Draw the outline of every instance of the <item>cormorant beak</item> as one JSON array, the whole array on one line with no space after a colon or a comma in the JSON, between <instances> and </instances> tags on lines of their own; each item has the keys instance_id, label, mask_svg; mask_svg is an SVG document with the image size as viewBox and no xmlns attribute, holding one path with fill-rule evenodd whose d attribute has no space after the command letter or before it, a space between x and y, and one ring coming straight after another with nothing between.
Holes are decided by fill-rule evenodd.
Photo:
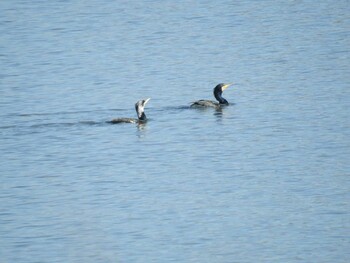
<instances>
[{"instance_id":1,"label":"cormorant beak","mask_svg":"<svg viewBox=\"0 0 350 263\"><path fill-rule=\"evenodd\" d=\"M144 107L146 105L151 98L148 98L144 100L143 105Z\"/></svg>"},{"instance_id":2,"label":"cormorant beak","mask_svg":"<svg viewBox=\"0 0 350 263\"><path fill-rule=\"evenodd\" d=\"M223 91L233 84L234 83L227 83L229 84L224 84L222 87L222 91Z\"/></svg>"}]
</instances>

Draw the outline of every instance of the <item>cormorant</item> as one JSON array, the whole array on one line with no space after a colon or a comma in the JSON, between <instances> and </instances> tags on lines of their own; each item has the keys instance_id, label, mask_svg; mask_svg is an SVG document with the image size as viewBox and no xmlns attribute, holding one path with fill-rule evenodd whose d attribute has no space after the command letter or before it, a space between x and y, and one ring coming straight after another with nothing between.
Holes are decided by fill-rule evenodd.
<instances>
[{"instance_id":1,"label":"cormorant","mask_svg":"<svg viewBox=\"0 0 350 263\"><path fill-rule=\"evenodd\" d=\"M227 84L223 83L219 83L213 90L213 92L214 96L218 102L216 102L209 100L200 100L196 101L191 104L191 107L208 107L221 108L221 106L227 105L229 104L227 100L222 97L222 94L225 89L232 85L232 83Z\"/></svg>"},{"instance_id":2,"label":"cormorant","mask_svg":"<svg viewBox=\"0 0 350 263\"><path fill-rule=\"evenodd\" d=\"M137 113L138 119L132 118L119 118L113 119L110 121L107 122L113 124L126 123L139 123L137 124L145 123L147 120L146 116L144 112L144 108L147 103L150 99L151 98L147 98L147 99L140 100L135 104L135 108Z\"/></svg>"}]
</instances>

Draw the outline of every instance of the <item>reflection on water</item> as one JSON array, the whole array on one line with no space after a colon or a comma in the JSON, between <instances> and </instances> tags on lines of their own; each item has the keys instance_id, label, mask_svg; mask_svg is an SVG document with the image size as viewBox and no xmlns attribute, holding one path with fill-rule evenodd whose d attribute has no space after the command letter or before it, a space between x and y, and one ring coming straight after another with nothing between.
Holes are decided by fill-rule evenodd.
<instances>
[{"instance_id":1,"label":"reflection on water","mask_svg":"<svg viewBox=\"0 0 350 263\"><path fill-rule=\"evenodd\" d=\"M141 122L137 123L137 129L140 131L142 131L146 129L147 123L148 122Z\"/></svg>"},{"instance_id":2,"label":"reflection on water","mask_svg":"<svg viewBox=\"0 0 350 263\"><path fill-rule=\"evenodd\" d=\"M216 109L215 108L214 115L219 119L221 119L223 117L223 113L224 109L221 107Z\"/></svg>"},{"instance_id":3,"label":"reflection on water","mask_svg":"<svg viewBox=\"0 0 350 263\"><path fill-rule=\"evenodd\" d=\"M98 1L54 2L2 1L0 58L2 71L0 75L0 152L1 156L0 215L0 262L254 262L258 259L263 262L347 262L349 256L349 193L349 98L348 5L348 1L280 1L198 1L182 3L158 1L137 2L123 1ZM200 98L212 99L212 87L227 80L237 83L224 96L231 104L221 109L191 109L190 102ZM148 122L140 124L111 125L105 122L116 116L135 116L134 102L145 97L152 97L152 104L147 109Z\"/></svg>"}]
</instances>

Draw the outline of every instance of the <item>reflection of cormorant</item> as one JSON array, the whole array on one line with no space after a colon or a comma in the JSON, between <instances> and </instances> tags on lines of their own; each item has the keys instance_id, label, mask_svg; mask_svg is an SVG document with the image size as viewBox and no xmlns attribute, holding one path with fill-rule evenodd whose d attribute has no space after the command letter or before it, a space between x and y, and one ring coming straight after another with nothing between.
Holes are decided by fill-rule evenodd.
<instances>
[{"instance_id":1,"label":"reflection of cormorant","mask_svg":"<svg viewBox=\"0 0 350 263\"><path fill-rule=\"evenodd\" d=\"M213 92L214 96L218 102L216 102L209 100L200 100L196 101L191 104L191 107L210 107L219 108L224 105L228 105L229 104L227 100L222 97L222 94L225 89L232 85L233 84L228 84L220 83L214 88Z\"/></svg>"},{"instance_id":2,"label":"reflection of cormorant","mask_svg":"<svg viewBox=\"0 0 350 263\"><path fill-rule=\"evenodd\" d=\"M138 119L132 118L119 118L113 119L110 121L107 122L113 124L126 123L136 123L141 124L147 122L147 120L146 116L144 112L144 108L147 103L150 99L149 97L148 99L140 100L135 104L135 108L137 113Z\"/></svg>"}]
</instances>

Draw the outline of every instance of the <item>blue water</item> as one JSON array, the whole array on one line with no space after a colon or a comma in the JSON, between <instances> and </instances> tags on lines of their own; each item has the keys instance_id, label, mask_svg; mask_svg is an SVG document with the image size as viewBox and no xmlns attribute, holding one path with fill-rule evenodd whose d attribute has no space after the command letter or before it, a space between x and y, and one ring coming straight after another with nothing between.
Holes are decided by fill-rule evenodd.
<instances>
[{"instance_id":1,"label":"blue water","mask_svg":"<svg viewBox=\"0 0 350 263\"><path fill-rule=\"evenodd\" d=\"M0 2L0 224L0 261L5 263L20 262L265 262L348 262L350 255L350 123L349 116L350 94L350 1L227 1L34 1L6 0ZM234 82L223 95L232 104L221 111L189 109L190 102L199 99L212 99L212 89L219 82ZM145 110L150 122L142 126L132 124L110 125L105 122L116 117L137 117L133 106L138 99L152 97Z\"/></svg>"}]
</instances>

